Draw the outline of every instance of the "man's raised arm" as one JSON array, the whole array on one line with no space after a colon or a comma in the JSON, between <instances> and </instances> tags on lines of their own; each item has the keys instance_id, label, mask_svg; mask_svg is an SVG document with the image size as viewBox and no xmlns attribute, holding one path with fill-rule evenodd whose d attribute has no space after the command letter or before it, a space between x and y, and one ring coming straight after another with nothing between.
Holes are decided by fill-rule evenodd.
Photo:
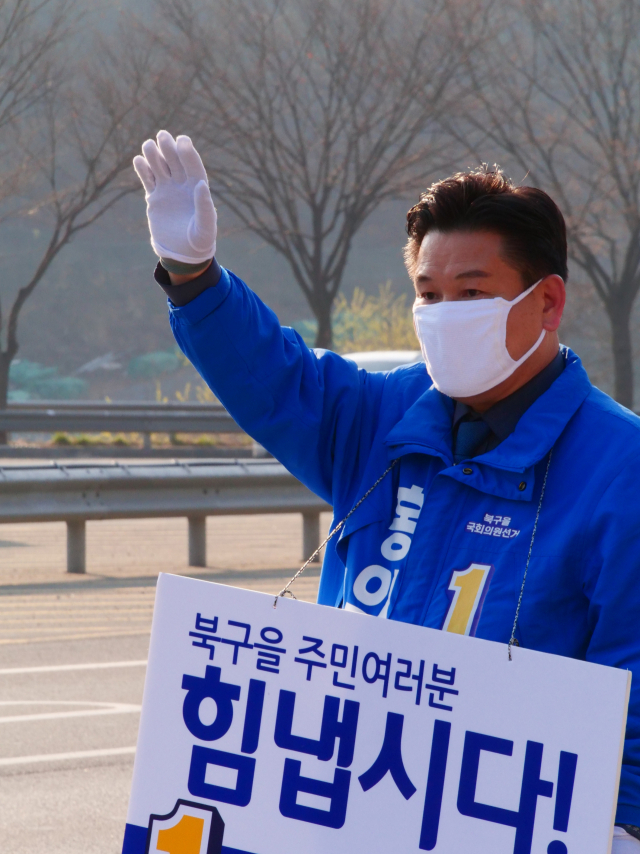
<instances>
[{"instance_id":1,"label":"man's raised arm","mask_svg":"<svg viewBox=\"0 0 640 854\"><path fill-rule=\"evenodd\" d=\"M240 426L278 458L303 482L330 503L345 499L357 485L375 433L384 375L358 372L356 365L328 351L312 352L293 330L281 327L275 314L236 276L218 265L215 259L217 219L202 161L188 136L174 138L166 131L159 131L156 142L148 139L142 146L143 155L134 158L134 167L144 186L152 247L161 260L155 278L169 295L171 326L179 346ZM337 466L341 478L332 477Z\"/></svg>"}]
</instances>

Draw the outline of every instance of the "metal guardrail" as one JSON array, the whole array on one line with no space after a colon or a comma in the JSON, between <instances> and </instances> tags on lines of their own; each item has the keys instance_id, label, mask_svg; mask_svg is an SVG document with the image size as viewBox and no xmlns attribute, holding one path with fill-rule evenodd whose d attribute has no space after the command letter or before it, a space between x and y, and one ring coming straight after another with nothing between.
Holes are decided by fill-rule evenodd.
<instances>
[{"instance_id":1,"label":"metal guardrail","mask_svg":"<svg viewBox=\"0 0 640 854\"><path fill-rule=\"evenodd\" d=\"M15 432L136 432L146 434L157 432L211 433L216 432L228 433L243 432L221 404L184 404L77 402L67 403L49 402L10 404L4 409L0 409L0 431Z\"/></svg>"},{"instance_id":2,"label":"metal guardrail","mask_svg":"<svg viewBox=\"0 0 640 854\"><path fill-rule=\"evenodd\" d=\"M0 522L30 522L65 521L67 526L67 572L78 573L86 572L86 521L126 518L187 517L189 528L189 566L206 566L206 516L225 515L300 512L303 519L303 552L308 557L319 544L319 513L332 508L295 478L280 464L271 460L239 461L209 461L161 463L59 464L0 467Z\"/></svg>"}]
</instances>

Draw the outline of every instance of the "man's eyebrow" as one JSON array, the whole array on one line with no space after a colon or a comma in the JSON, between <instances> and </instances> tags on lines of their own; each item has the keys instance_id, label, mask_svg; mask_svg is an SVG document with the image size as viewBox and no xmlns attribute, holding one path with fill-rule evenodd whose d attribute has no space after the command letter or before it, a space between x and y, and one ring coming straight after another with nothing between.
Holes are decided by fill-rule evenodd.
<instances>
[{"instance_id":1,"label":"man's eyebrow","mask_svg":"<svg viewBox=\"0 0 640 854\"><path fill-rule=\"evenodd\" d=\"M490 277L491 274L483 270L478 269L474 270L471 270L460 273L455 277L456 280L470 278L485 278Z\"/></svg>"},{"instance_id":2,"label":"man's eyebrow","mask_svg":"<svg viewBox=\"0 0 640 854\"><path fill-rule=\"evenodd\" d=\"M456 275L455 278L457 280L471 278L487 278L492 275L485 270L477 269L462 272ZM416 283L424 284L433 280L428 274L418 274L415 279Z\"/></svg>"}]
</instances>

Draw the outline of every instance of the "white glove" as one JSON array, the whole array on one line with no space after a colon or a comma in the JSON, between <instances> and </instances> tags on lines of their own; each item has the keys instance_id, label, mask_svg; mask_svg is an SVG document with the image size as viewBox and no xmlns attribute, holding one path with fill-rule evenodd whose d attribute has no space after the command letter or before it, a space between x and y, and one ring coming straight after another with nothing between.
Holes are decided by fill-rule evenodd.
<instances>
[{"instance_id":1,"label":"white glove","mask_svg":"<svg viewBox=\"0 0 640 854\"><path fill-rule=\"evenodd\" d=\"M614 827L612 854L640 854L640 841L631 836L622 827Z\"/></svg>"},{"instance_id":2,"label":"white glove","mask_svg":"<svg viewBox=\"0 0 640 854\"><path fill-rule=\"evenodd\" d=\"M146 140L142 146L143 156L135 156L133 166L144 187L152 246L157 256L192 265L201 264L212 259L216 250L217 216L211 196L203 163L190 138L182 135L175 140L168 131L162 130L157 133L157 143L153 140Z\"/></svg>"}]
</instances>

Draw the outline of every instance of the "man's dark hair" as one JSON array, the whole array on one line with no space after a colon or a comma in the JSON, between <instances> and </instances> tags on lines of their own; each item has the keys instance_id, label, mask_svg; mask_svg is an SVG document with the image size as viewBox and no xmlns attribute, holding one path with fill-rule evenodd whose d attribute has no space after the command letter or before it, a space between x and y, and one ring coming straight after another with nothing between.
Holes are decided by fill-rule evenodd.
<instances>
[{"instance_id":1,"label":"man's dark hair","mask_svg":"<svg viewBox=\"0 0 640 854\"><path fill-rule=\"evenodd\" d=\"M542 190L526 186L515 186L497 166L490 169L486 164L476 170L459 173L433 184L407 213L407 230L409 237L405 249L405 261L409 274L413 279L419 250L424 236L431 231L448 232L457 231L488 232L500 235L503 240L503 259L521 274L525 288L547 275L556 274L566 281L568 276L566 229L564 218L554 201Z\"/></svg>"}]
</instances>

